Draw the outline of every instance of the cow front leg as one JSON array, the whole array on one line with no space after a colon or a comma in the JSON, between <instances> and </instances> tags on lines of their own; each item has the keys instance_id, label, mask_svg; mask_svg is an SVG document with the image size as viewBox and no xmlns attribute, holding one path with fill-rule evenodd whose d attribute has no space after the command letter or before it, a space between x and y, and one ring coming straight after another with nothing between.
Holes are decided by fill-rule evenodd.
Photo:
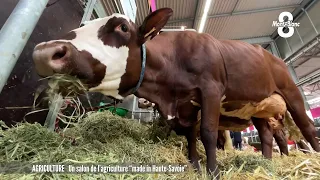
<instances>
[{"instance_id":1,"label":"cow front leg","mask_svg":"<svg viewBox=\"0 0 320 180\"><path fill-rule=\"evenodd\" d=\"M201 117L200 134L202 143L203 143L206 152L207 160L207 172L211 175L212 175L218 179L219 179L219 171L217 166L216 155L216 150L218 134L218 128L220 112L220 101L222 96L218 94L212 94L207 92L207 93L202 94ZM211 92L219 92L219 88L210 87L212 88L205 88Z\"/></svg>"},{"instance_id":2,"label":"cow front leg","mask_svg":"<svg viewBox=\"0 0 320 180\"><path fill-rule=\"evenodd\" d=\"M196 148L197 136L197 131L195 125L193 128L192 126L185 135L188 143L188 157L190 162L193 166L195 168L199 171L197 172L201 172L199 160L199 156Z\"/></svg>"},{"instance_id":3,"label":"cow front leg","mask_svg":"<svg viewBox=\"0 0 320 180\"><path fill-rule=\"evenodd\" d=\"M270 159L272 158L272 149L273 143L272 145L273 139L273 133L268 123L265 119L256 118L252 118L252 121L258 132L261 142L262 149L262 153L265 158Z\"/></svg>"}]
</instances>

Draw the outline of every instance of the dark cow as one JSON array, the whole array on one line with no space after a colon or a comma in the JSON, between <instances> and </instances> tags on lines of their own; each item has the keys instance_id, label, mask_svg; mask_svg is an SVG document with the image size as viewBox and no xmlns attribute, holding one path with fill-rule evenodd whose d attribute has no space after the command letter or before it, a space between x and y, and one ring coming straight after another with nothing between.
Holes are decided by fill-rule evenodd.
<instances>
[{"instance_id":1,"label":"dark cow","mask_svg":"<svg viewBox=\"0 0 320 180\"><path fill-rule=\"evenodd\" d=\"M261 137L263 151L267 150L268 146L272 146L272 131L265 126L269 117L277 117L279 121L288 108L296 124L315 151L320 151L320 146L316 138L316 129L306 114L301 94L291 77L284 62L259 46L255 46L241 41L223 40L218 40L208 34L189 31L159 33L173 13L171 8L162 8L153 12L146 17L141 26L137 27L127 16L118 14L95 20L78 29L71 31L66 38L42 43L37 45L34 50L33 56L36 69L40 76L49 76L55 73L68 74L76 76L89 86L88 91L99 92L117 99L121 99L133 93L138 97L145 98L157 104L161 115L190 130L190 138L188 138L190 161L197 161L196 140L196 130L197 114L200 109L191 103L196 102L201 105L201 123L200 127L201 139L205 148L207 159L207 171L215 175L219 173L216 160L216 145L219 126L229 124L227 128L248 123L248 118L252 118L253 123L259 131L265 133ZM269 101L274 100L271 95L279 95L285 103L285 110L272 105ZM218 117L223 116L237 117L237 120L224 122ZM265 107L260 109L263 102ZM250 114L241 114L246 111Z\"/></svg>"},{"instance_id":2,"label":"dark cow","mask_svg":"<svg viewBox=\"0 0 320 180\"><path fill-rule=\"evenodd\" d=\"M285 154L286 155L290 154L289 153L288 149L287 142L283 129L276 130L272 129L273 135L277 144L278 144L281 155ZM230 132L227 130L218 130L217 148L220 149L231 149L230 146L232 147L232 141L230 136ZM138 101L138 107L142 109L146 109L150 108L157 109L157 106L153 103L143 98L139 98ZM178 131L177 129L174 129L174 124L167 122L161 116L160 120L163 121L161 124L164 124L170 127L169 131L167 135L167 136L170 135L171 130ZM268 158L269 152L272 152L272 146L268 146L268 151L264 151L262 152L265 157ZM181 134L187 137L189 133L188 131L183 132L185 131L180 130ZM235 131L240 131L242 127L239 130L239 127L235 129L231 129L233 128L232 126L230 130ZM198 123L197 132L200 132L200 123ZM198 121L202 120L201 119L201 115L199 112L198 117ZM262 132L258 135L262 136L265 134ZM265 123L266 128L270 128ZM225 117L230 120L230 117ZM236 119L235 117L232 118ZM222 117L221 115L220 118Z\"/></svg>"}]
</instances>

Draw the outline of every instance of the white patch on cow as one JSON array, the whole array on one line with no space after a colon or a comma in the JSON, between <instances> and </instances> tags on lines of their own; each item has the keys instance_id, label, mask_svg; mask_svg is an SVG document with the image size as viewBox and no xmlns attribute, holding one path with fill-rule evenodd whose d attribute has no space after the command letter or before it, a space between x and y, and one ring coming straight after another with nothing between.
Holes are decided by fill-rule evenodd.
<instances>
[{"instance_id":1,"label":"white patch on cow","mask_svg":"<svg viewBox=\"0 0 320 180\"><path fill-rule=\"evenodd\" d=\"M221 99L220 103L221 102L224 102L222 101L226 99L226 98L225 94Z\"/></svg>"},{"instance_id":2,"label":"white patch on cow","mask_svg":"<svg viewBox=\"0 0 320 180\"><path fill-rule=\"evenodd\" d=\"M86 51L90 53L92 57L96 59L106 66L106 71L105 76L101 83L97 86L88 90L94 92L99 92L105 95L111 96L118 99L123 99L118 90L120 85L121 78L126 72L127 59L129 55L129 47L123 46L118 48L105 45L103 43L98 37L98 33L99 29L107 23L109 19L114 17L125 18L130 24L130 19L124 15L115 13L110 16L104 18L100 18L87 22L86 21L86 25L80 28L73 30L76 34L76 38L71 40L54 40L45 43L49 44L55 42L68 42L72 44L76 47L78 51Z\"/></svg>"},{"instance_id":3,"label":"white patch on cow","mask_svg":"<svg viewBox=\"0 0 320 180\"><path fill-rule=\"evenodd\" d=\"M226 116L237 117L241 119L250 120L252 116L253 117L260 118L268 118L278 116L279 114L283 117L286 111L287 111L286 106L286 104L283 98L278 94L275 93L259 102L243 102L243 107L239 109L236 109L232 111L227 111L223 108L223 104L226 104L230 102L224 102L220 104L220 112L221 114Z\"/></svg>"},{"instance_id":4,"label":"white patch on cow","mask_svg":"<svg viewBox=\"0 0 320 180\"><path fill-rule=\"evenodd\" d=\"M168 115L167 120L171 120L175 118L175 116Z\"/></svg>"},{"instance_id":5,"label":"white patch on cow","mask_svg":"<svg viewBox=\"0 0 320 180\"><path fill-rule=\"evenodd\" d=\"M202 107L201 106L199 103L192 100L190 100L191 104L198 107Z\"/></svg>"}]
</instances>

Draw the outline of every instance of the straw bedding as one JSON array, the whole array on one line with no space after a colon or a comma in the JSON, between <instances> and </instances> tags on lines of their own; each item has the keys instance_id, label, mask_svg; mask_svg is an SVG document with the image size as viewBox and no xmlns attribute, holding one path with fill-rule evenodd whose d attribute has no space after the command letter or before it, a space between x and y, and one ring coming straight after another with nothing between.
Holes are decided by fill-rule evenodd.
<instances>
[{"instance_id":1,"label":"straw bedding","mask_svg":"<svg viewBox=\"0 0 320 180\"><path fill-rule=\"evenodd\" d=\"M0 131L0 164L7 163L75 163L148 163L152 164L163 163L177 163L188 164L187 172L171 174L166 173L145 174L43 174L0 174L0 179L121 179L179 179L183 180L192 179L207 179L205 171L205 166L206 158L204 149L200 140L197 146L201 161L203 171L202 174L195 172L188 163L187 156L186 141L184 137L178 136L173 132L167 139L166 135L168 128L155 123L153 125L145 124L141 124L135 120L127 119L116 116L109 112L90 112L83 114L80 110L80 103L70 117L58 113L58 118L67 124L61 132L63 135L50 131L39 124L20 123L16 126L11 128L5 127L4 123L0 121L2 126L8 129ZM282 157L278 154L274 154L272 161L262 158L261 153L256 153L250 148L249 150L241 151L234 150L230 151L217 151L217 160L221 173L222 179L302 179L320 179L320 155L316 153L304 154L298 151L292 151L288 157ZM52 100L56 93L60 93L64 96L75 96L88 88L75 78L58 75L49 78L49 88L47 91L49 102ZM76 140L71 142L68 137L71 137Z\"/></svg>"},{"instance_id":2,"label":"straw bedding","mask_svg":"<svg viewBox=\"0 0 320 180\"><path fill-rule=\"evenodd\" d=\"M65 136L72 136L76 138L76 145L71 144L70 140L65 138L54 132L50 132L39 124L21 123L15 127L6 130L2 130L0 134L0 163L17 162L28 162L32 163L41 162L54 163L58 162L73 163L95 163L93 162L105 163L187 163L187 158L186 141L184 137L176 136L173 132L167 139L162 137L160 131L155 132L157 124L151 125L141 124L134 120L118 117L109 112L94 112L86 115L86 117L80 120L64 130ZM255 153L251 150L241 151L232 150L234 151L217 151L218 162L222 175L222 179L278 179L282 178L293 179L320 179L320 155L315 153L306 154L296 151L290 152L290 156L286 157L281 157L276 153L272 161L262 158L260 153ZM206 173L198 174L189 167L187 172L175 174L86 174L79 175L75 174L12 174L0 175L0 179L32 179L36 178L55 179L90 179L94 178L109 179L206 179ZM205 153L202 144L198 141L198 150L200 154L202 166L206 160ZM158 137L156 133L160 133Z\"/></svg>"}]
</instances>

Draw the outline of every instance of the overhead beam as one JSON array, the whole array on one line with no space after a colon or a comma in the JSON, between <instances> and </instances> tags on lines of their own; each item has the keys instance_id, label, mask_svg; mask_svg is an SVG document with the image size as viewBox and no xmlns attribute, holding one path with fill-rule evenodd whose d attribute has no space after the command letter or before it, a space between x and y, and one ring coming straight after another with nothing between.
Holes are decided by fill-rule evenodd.
<instances>
[{"instance_id":1,"label":"overhead beam","mask_svg":"<svg viewBox=\"0 0 320 180\"><path fill-rule=\"evenodd\" d=\"M199 9L200 3L202 1L198 0L197 0L196 4L197 2L196 6L195 13L194 17L196 17L200 8ZM190 28L196 29L195 25L196 19L197 18L194 18L192 23L192 27Z\"/></svg>"},{"instance_id":2,"label":"overhead beam","mask_svg":"<svg viewBox=\"0 0 320 180\"><path fill-rule=\"evenodd\" d=\"M296 8L300 6L298 5L289 5L287 6L276 7L270 8L258 9L245 11L241 11L228 13L225 13L213 15L209 15L208 14L207 19L216 18L225 17L241 15L256 13L266 12L271 11L282 10L292 8ZM174 20L168 21L168 23L166 24L181 22L191 21L195 20L199 20L202 18L198 16L199 17L193 18L189 18Z\"/></svg>"},{"instance_id":3,"label":"overhead beam","mask_svg":"<svg viewBox=\"0 0 320 180\"><path fill-rule=\"evenodd\" d=\"M297 50L291 54L291 55L284 59L284 61L286 64L290 64L294 62L302 56L304 56L306 52L307 52L313 48L317 47L319 45L320 41L320 35L318 35L312 39L307 43L305 44ZM289 44L288 47L290 48Z\"/></svg>"},{"instance_id":4,"label":"overhead beam","mask_svg":"<svg viewBox=\"0 0 320 180\"><path fill-rule=\"evenodd\" d=\"M239 0L237 0L231 12L232 15L234 12L234 11L239 3Z\"/></svg>"},{"instance_id":5,"label":"overhead beam","mask_svg":"<svg viewBox=\"0 0 320 180\"><path fill-rule=\"evenodd\" d=\"M320 55L304 55L306 56L302 56L300 57L307 58L320 58Z\"/></svg>"},{"instance_id":6,"label":"overhead beam","mask_svg":"<svg viewBox=\"0 0 320 180\"><path fill-rule=\"evenodd\" d=\"M301 86L306 84L312 81L313 80L317 79L317 81L320 76L320 73L318 73L313 75L312 75L302 79L297 83L296 84L297 86Z\"/></svg>"},{"instance_id":7,"label":"overhead beam","mask_svg":"<svg viewBox=\"0 0 320 180\"><path fill-rule=\"evenodd\" d=\"M242 41L252 44L268 44L273 42L273 41L269 36L265 36L263 37L251 38L239 39L235 39L238 40Z\"/></svg>"},{"instance_id":8,"label":"overhead beam","mask_svg":"<svg viewBox=\"0 0 320 180\"><path fill-rule=\"evenodd\" d=\"M214 0L206 0L202 16L201 17L200 23L198 28L198 32L201 33L202 33L205 27L208 17L209 10L211 6L211 4L214 4Z\"/></svg>"},{"instance_id":9,"label":"overhead beam","mask_svg":"<svg viewBox=\"0 0 320 180\"><path fill-rule=\"evenodd\" d=\"M310 107L308 103L307 104L307 99L302 88L302 86L301 88L298 84L303 81L299 81L299 79L293 67L291 66L293 65L288 65L290 66L287 66L289 72L292 78L292 79L297 86L303 99L304 104L306 111L309 111L310 109Z\"/></svg>"}]
</instances>

